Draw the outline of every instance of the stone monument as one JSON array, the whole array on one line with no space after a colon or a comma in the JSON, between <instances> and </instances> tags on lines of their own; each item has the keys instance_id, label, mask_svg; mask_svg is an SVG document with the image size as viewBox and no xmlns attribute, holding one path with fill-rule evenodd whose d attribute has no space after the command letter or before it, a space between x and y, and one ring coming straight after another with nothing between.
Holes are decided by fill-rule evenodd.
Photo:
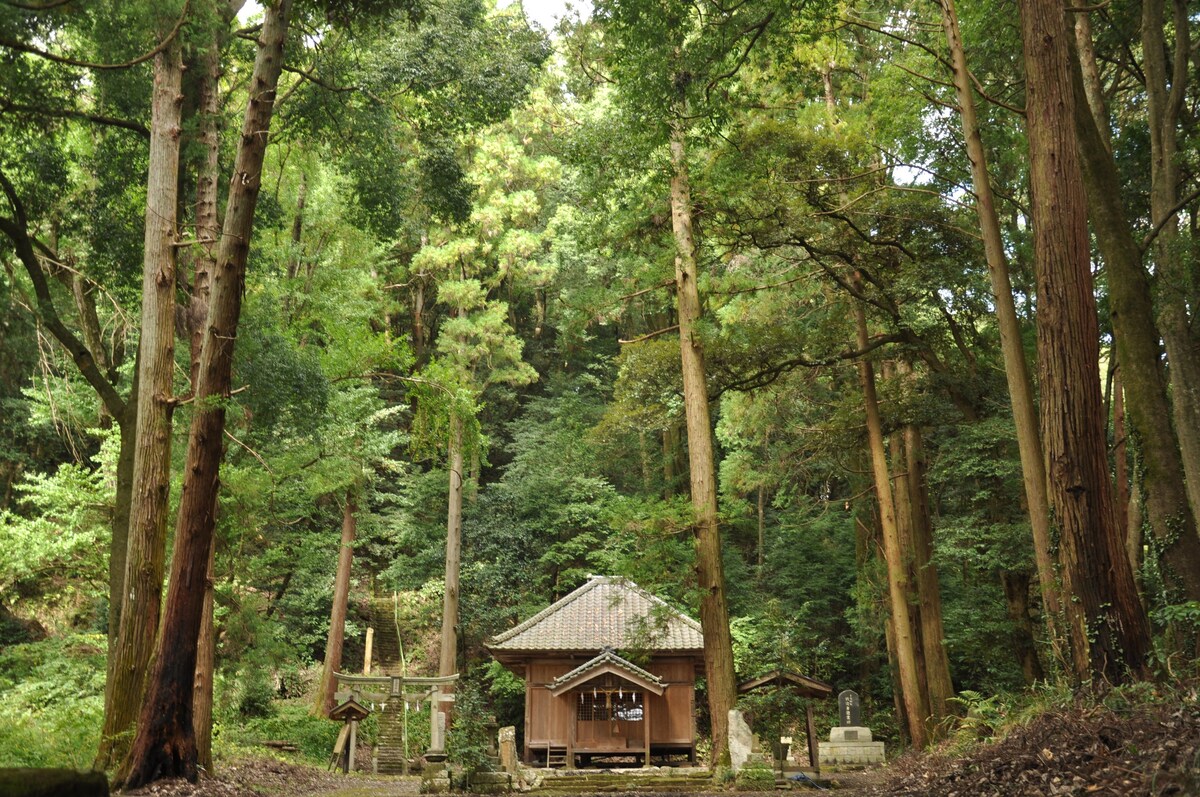
<instances>
[{"instance_id":1,"label":"stone monument","mask_svg":"<svg viewBox=\"0 0 1200 797\"><path fill-rule=\"evenodd\" d=\"M731 768L736 772L740 770L750 758L753 750L753 742L754 738L742 712L736 709L731 709L728 713L728 742Z\"/></svg>"},{"instance_id":2,"label":"stone monument","mask_svg":"<svg viewBox=\"0 0 1200 797\"><path fill-rule=\"evenodd\" d=\"M859 695L851 690L845 690L838 695L839 717L839 726L832 728L828 742L822 741L819 746L819 760L821 766L849 767L884 763L884 743L873 741L871 730L861 724L861 705Z\"/></svg>"}]
</instances>

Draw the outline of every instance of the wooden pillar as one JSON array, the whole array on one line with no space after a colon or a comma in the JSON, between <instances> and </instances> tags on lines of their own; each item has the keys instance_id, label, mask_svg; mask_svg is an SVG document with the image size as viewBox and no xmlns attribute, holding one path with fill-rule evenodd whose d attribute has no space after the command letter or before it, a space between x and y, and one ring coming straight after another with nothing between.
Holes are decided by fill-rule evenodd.
<instances>
[{"instance_id":1,"label":"wooden pillar","mask_svg":"<svg viewBox=\"0 0 1200 797\"><path fill-rule=\"evenodd\" d=\"M568 769L575 769L575 749L578 719L577 713L574 709L574 703L570 700L574 693L568 693L566 698L570 705L570 709L568 713L568 735L565 762L564 766Z\"/></svg>"},{"instance_id":2,"label":"wooden pillar","mask_svg":"<svg viewBox=\"0 0 1200 797\"><path fill-rule=\"evenodd\" d=\"M352 719L350 723L349 745L347 753L347 772L353 772L355 767L355 763L357 740L357 730L358 722Z\"/></svg>"},{"instance_id":3,"label":"wooden pillar","mask_svg":"<svg viewBox=\"0 0 1200 797\"><path fill-rule=\"evenodd\" d=\"M643 714L644 736L644 759L643 766L647 769L650 765L650 750L651 740L650 717L649 707L651 694L646 690L643 694Z\"/></svg>"},{"instance_id":4,"label":"wooden pillar","mask_svg":"<svg viewBox=\"0 0 1200 797\"><path fill-rule=\"evenodd\" d=\"M816 730L811 702L806 708L806 731L808 752L810 761L810 765L816 775L820 776L819 745L816 735Z\"/></svg>"},{"instance_id":5,"label":"wooden pillar","mask_svg":"<svg viewBox=\"0 0 1200 797\"><path fill-rule=\"evenodd\" d=\"M373 627L368 627L366 633L365 649L363 667L363 675L370 675L373 652L373 643L374 631Z\"/></svg>"},{"instance_id":6,"label":"wooden pillar","mask_svg":"<svg viewBox=\"0 0 1200 797\"><path fill-rule=\"evenodd\" d=\"M524 716L525 720L524 725L525 730L524 737L524 742L523 761L527 764L532 764L532 757L530 740L534 733L531 718L531 701L533 688L529 679L529 671L527 666L525 678L526 679Z\"/></svg>"}]
</instances>

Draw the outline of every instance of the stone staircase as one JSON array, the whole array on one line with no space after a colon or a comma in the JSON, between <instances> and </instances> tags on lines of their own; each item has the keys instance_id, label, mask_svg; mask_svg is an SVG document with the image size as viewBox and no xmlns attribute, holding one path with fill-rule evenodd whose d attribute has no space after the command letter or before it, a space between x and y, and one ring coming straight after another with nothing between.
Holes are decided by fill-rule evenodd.
<instances>
[{"instance_id":1,"label":"stone staircase","mask_svg":"<svg viewBox=\"0 0 1200 797\"><path fill-rule=\"evenodd\" d=\"M542 770L543 778L538 791L548 797L589 793L623 793L678 794L710 792L715 789L710 769L704 767L653 767L646 769L612 770L608 769Z\"/></svg>"},{"instance_id":2,"label":"stone staircase","mask_svg":"<svg viewBox=\"0 0 1200 797\"><path fill-rule=\"evenodd\" d=\"M390 597L372 599L369 605L370 621L374 631L372 675L401 675L403 670L400 653L400 643L395 626L393 603ZM407 774L402 730L404 705L402 699L387 702L379 716L376 751L377 771L381 774Z\"/></svg>"}]
</instances>

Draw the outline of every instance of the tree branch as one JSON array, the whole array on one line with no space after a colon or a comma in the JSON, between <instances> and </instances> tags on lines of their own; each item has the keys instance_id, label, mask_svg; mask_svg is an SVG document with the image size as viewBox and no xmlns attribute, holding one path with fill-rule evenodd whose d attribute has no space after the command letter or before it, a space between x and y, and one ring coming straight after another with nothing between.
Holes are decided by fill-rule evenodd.
<instances>
[{"instance_id":1,"label":"tree branch","mask_svg":"<svg viewBox=\"0 0 1200 797\"><path fill-rule=\"evenodd\" d=\"M9 237L32 282L42 323L68 352L84 377L97 393L111 415L119 420L125 417L126 402L100 371L93 354L63 323L53 302L46 276L35 252L32 238L28 229L28 221L23 205L12 184L4 173L0 170L0 187L13 208L13 218L0 216L0 231Z\"/></svg>"},{"instance_id":2,"label":"tree branch","mask_svg":"<svg viewBox=\"0 0 1200 797\"><path fill-rule=\"evenodd\" d=\"M665 334L679 330L679 325L673 325L638 337L633 339L619 339L618 344L634 344Z\"/></svg>"},{"instance_id":3,"label":"tree branch","mask_svg":"<svg viewBox=\"0 0 1200 797\"><path fill-rule=\"evenodd\" d=\"M56 109L19 104L0 98L0 112L10 112L44 116L51 118L68 118L85 120L100 125L121 128L131 131L148 140L150 136L150 130L138 122L71 109Z\"/></svg>"},{"instance_id":4,"label":"tree branch","mask_svg":"<svg viewBox=\"0 0 1200 797\"><path fill-rule=\"evenodd\" d=\"M179 33L187 19L190 0L186 0L181 14L173 29L151 50L131 60L121 63L107 64L83 61L64 56L60 56L19 41L0 37L0 45L16 51L30 54L57 63L84 68L100 70L110 70L125 69L146 62L165 50Z\"/></svg>"}]
</instances>

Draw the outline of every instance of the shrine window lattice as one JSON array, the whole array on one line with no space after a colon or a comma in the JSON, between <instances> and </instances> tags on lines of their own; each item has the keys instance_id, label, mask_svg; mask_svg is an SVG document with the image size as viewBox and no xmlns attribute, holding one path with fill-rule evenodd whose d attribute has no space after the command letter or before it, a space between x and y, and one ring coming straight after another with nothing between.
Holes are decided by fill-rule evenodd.
<instances>
[{"instance_id":1,"label":"shrine window lattice","mask_svg":"<svg viewBox=\"0 0 1200 797\"><path fill-rule=\"evenodd\" d=\"M602 682L590 684L581 689L578 694L577 709L577 719L581 721L599 721L608 720L641 721L644 715L643 693L635 689L631 689L627 683L605 678Z\"/></svg>"}]
</instances>

